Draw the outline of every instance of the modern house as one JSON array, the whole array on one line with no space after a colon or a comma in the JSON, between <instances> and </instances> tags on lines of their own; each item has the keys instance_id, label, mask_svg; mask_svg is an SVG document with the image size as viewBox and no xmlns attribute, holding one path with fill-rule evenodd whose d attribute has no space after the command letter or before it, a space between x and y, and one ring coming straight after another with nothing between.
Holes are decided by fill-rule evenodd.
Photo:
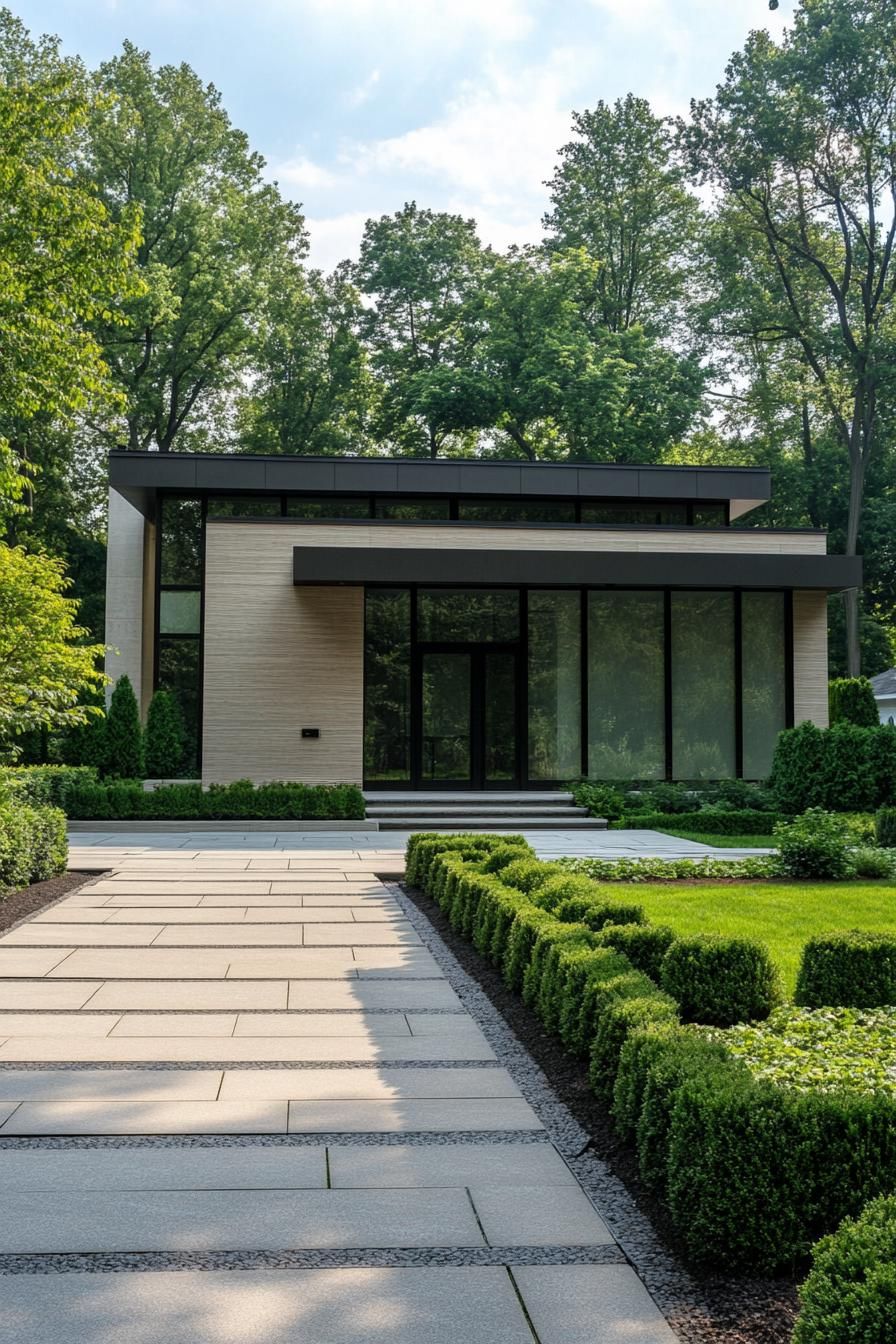
<instances>
[{"instance_id":1,"label":"modern house","mask_svg":"<svg viewBox=\"0 0 896 1344\"><path fill-rule=\"evenodd\" d=\"M827 595L861 583L860 560L828 553L824 532L735 526L771 495L769 473L755 468L533 464L479 460L271 457L116 452L111 454L106 642L110 675L129 674L144 712L155 687L169 687L181 701L203 781L255 780L354 781L370 789L549 789L582 774L605 780L766 776L778 730L805 719L827 723Z\"/></svg>"},{"instance_id":2,"label":"modern house","mask_svg":"<svg viewBox=\"0 0 896 1344\"><path fill-rule=\"evenodd\" d=\"M891 724L896 723L896 667L870 678L881 724Z\"/></svg>"}]
</instances>

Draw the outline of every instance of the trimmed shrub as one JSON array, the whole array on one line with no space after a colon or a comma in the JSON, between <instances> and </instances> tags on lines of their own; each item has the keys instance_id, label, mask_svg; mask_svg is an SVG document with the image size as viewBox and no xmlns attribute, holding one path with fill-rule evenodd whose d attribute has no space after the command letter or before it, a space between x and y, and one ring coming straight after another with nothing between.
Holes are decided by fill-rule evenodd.
<instances>
[{"instance_id":1,"label":"trimmed shrub","mask_svg":"<svg viewBox=\"0 0 896 1344\"><path fill-rule=\"evenodd\" d=\"M868 730L868 740L870 744L870 755L875 784L875 807L896 807L896 725L887 724Z\"/></svg>"},{"instance_id":2,"label":"trimmed shrub","mask_svg":"<svg viewBox=\"0 0 896 1344\"><path fill-rule=\"evenodd\" d=\"M521 839L516 843L501 842L481 860L480 865L481 871L488 873L500 873L507 867L522 857L533 853L527 843Z\"/></svg>"},{"instance_id":3,"label":"trimmed shrub","mask_svg":"<svg viewBox=\"0 0 896 1344\"><path fill-rule=\"evenodd\" d=\"M871 1008L896 1004L896 936L853 931L812 938L804 948L798 974L795 998L796 1004L807 1007L838 1007Z\"/></svg>"},{"instance_id":4,"label":"trimmed shrub","mask_svg":"<svg viewBox=\"0 0 896 1344\"><path fill-rule=\"evenodd\" d=\"M105 723L105 754L104 773L113 779L137 779L143 777L143 741L139 710L130 679L125 675L118 679L111 697Z\"/></svg>"},{"instance_id":5,"label":"trimmed shrub","mask_svg":"<svg viewBox=\"0 0 896 1344\"><path fill-rule=\"evenodd\" d=\"M875 833L877 844L882 847L889 848L896 848L896 808L882 808L875 815Z\"/></svg>"},{"instance_id":6,"label":"trimmed shrub","mask_svg":"<svg viewBox=\"0 0 896 1344\"><path fill-rule=\"evenodd\" d=\"M842 722L863 727L874 727L880 722L872 684L866 677L832 679L829 683L829 700L830 724L834 725Z\"/></svg>"},{"instance_id":7,"label":"trimmed shrub","mask_svg":"<svg viewBox=\"0 0 896 1344\"><path fill-rule=\"evenodd\" d=\"M502 880L508 885L512 886L527 894L534 892L556 875L556 868L550 864L531 857L518 858L501 869Z\"/></svg>"},{"instance_id":8,"label":"trimmed shrub","mask_svg":"<svg viewBox=\"0 0 896 1344\"><path fill-rule=\"evenodd\" d=\"M627 828L664 830L672 823L677 830L686 830L711 835L765 835L770 834L776 821L781 819L780 813L770 811L719 809L707 809L678 814L671 818L664 813L642 813L628 814L619 825Z\"/></svg>"},{"instance_id":9,"label":"trimmed shrub","mask_svg":"<svg viewBox=\"0 0 896 1344\"><path fill-rule=\"evenodd\" d=\"M67 797L70 790L98 781L96 768L84 766L37 765L0 768L0 791L4 785L30 804L37 806L55 806L66 810Z\"/></svg>"},{"instance_id":10,"label":"trimmed shrub","mask_svg":"<svg viewBox=\"0 0 896 1344\"><path fill-rule=\"evenodd\" d=\"M135 819L186 820L202 819L211 820L249 819L276 820L359 820L365 816L363 795L355 785L306 785L295 783L276 783L254 786L248 781L240 781L203 790L199 784L174 784L147 793L139 782L121 781L104 784L85 783L71 786L66 795L66 810L70 818L82 820L128 820Z\"/></svg>"},{"instance_id":11,"label":"trimmed shrub","mask_svg":"<svg viewBox=\"0 0 896 1344\"><path fill-rule=\"evenodd\" d=\"M678 1021L676 1006L672 998L660 992L649 978L641 975L641 993L637 992L634 976L627 980L627 994L616 996L599 1015L590 1056L589 1079L595 1092L607 1100L612 1100L622 1050L629 1035L648 1026L671 1025Z\"/></svg>"},{"instance_id":12,"label":"trimmed shrub","mask_svg":"<svg viewBox=\"0 0 896 1344\"><path fill-rule=\"evenodd\" d=\"M605 924L596 936L599 943L613 948L628 957L634 967L658 983L663 959L675 939L674 931L667 926L629 922Z\"/></svg>"},{"instance_id":13,"label":"trimmed shrub","mask_svg":"<svg viewBox=\"0 0 896 1344\"><path fill-rule=\"evenodd\" d=\"M849 832L838 817L819 808L810 808L801 816L788 823L778 823L774 832L778 850L778 857L782 869L787 875L798 878L840 879L850 873Z\"/></svg>"},{"instance_id":14,"label":"trimmed shrub","mask_svg":"<svg viewBox=\"0 0 896 1344\"><path fill-rule=\"evenodd\" d=\"M0 895L51 877L65 870L68 855L65 815L57 808L45 806L31 806L12 790L0 788Z\"/></svg>"},{"instance_id":15,"label":"trimmed shrub","mask_svg":"<svg viewBox=\"0 0 896 1344\"><path fill-rule=\"evenodd\" d=\"M558 863L555 867L555 875L538 888L534 896L538 904L547 909L556 910L566 901L574 899L581 899L589 903L593 903L596 893L595 885L592 879L584 874L565 872Z\"/></svg>"},{"instance_id":16,"label":"trimmed shrub","mask_svg":"<svg viewBox=\"0 0 896 1344\"><path fill-rule=\"evenodd\" d=\"M856 812L872 811L879 803L871 748L874 731L842 720L827 731L825 739L824 770L823 779L825 804L831 811Z\"/></svg>"},{"instance_id":17,"label":"trimmed shrub","mask_svg":"<svg viewBox=\"0 0 896 1344\"><path fill-rule=\"evenodd\" d=\"M538 936L541 931L555 927L565 931L572 927L563 925L548 911L531 904L523 904L518 909L507 936L502 968L505 982L510 988L521 992L526 971Z\"/></svg>"},{"instance_id":18,"label":"trimmed shrub","mask_svg":"<svg viewBox=\"0 0 896 1344\"><path fill-rule=\"evenodd\" d=\"M796 814L810 807L816 807L825 805L824 778L825 733L811 721L806 721L793 728L784 730L778 736L774 754L770 783L782 812Z\"/></svg>"},{"instance_id":19,"label":"trimmed shrub","mask_svg":"<svg viewBox=\"0 0 896 1344\"><path fill-rule=\"evenodd\" d=\"M591 890L587 895L569 897L562 901L555 907L554 912L559 920L565 923L577 922L596 932L609 925L645 924L645 914L642 906L601 899L600 890L595 884L591 884Z\"/></svg>"},{"instance_id":20,"label":"trimmed shrub","mask_svg":"<svg viewBox=\"0 0 896 1344\"><path fill-rule=\"evenodd\" d=\"M178 703L169 691L157 690L151 700L147 716L144 745L145 749L145 766L147 777L155 779L173 778L180 772L184 754L184 729L182 715Z\"/></svg>"},{"instance_id":21,"label":"trimmed shrub","mask_svg":"<svg viewBox=\"0 0 896 1344\"><path fill-rule=\"evenodd\" d=\"M842 721L825 731L808 722L779 734L774 757L771 782L781 810L786 813L797 814L813 806L837 812L863 812L896 804L896 728L892 725L859 726Z\"/></svg>"},{"instance_id":22,"label":"trimmed shrub","mask_svg":"<svg viewBox=\"0 0 896 1344\"><path fill-rule=\"evenodd\" d=\"M793 1344L888 1344L892 1341L896 1308L896 1195L878 1199L867 1205L858 1218L845 1220L835 1232L814 1246L812 1268L799 1290L801 1309L793 1334Z\"/></svg>"},{"instance_id":23,"label":"trimmed shrub","mask_svg":"<svg viewBox=\"0 0 896 1344\"><path fill-rule=\"evenodd\" d=\"M768 951L763 945L747 939L721 937L716 935L698 935L675 940L663 959L660 977L661 987L677 1001L684 1021L724 1027L740 1022L766 1019L781 997L777 973Z\"/></svg>"},{"instance_id":24,"label":"trimmed shrub","mask_svg":"<svg viewBox=\"0 0 896 1344\"><path fill-rule=\"evenodd\" d=\"M593 935L577 926L559 926L555 923L542 928L535 940L531 957L524 973L522 992L523 1001L536 1009L547 1031L558 1031L562 1003L561 988L565 979L566 955L590 951L594 943Z\"/></svg>"}]
</instances>

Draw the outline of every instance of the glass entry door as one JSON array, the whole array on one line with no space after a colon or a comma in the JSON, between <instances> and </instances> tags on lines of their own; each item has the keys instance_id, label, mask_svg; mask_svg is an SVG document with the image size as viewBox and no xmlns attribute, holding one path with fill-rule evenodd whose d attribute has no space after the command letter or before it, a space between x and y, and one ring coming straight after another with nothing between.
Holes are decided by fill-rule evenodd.
<instances>
[{"instance_id":1,"label":"glass entry door","mask_svg":"<svg viewBox=\"0 0 896 1344\"><path fill-rule=\"evenodd\" d=\"M517 716L517 651L492 645L421 647L417 661L417 698L419 730L415 763L418 783L421 787L482 789L517 787L519 780L519 738Z\"/></svg>"}]
</instances>

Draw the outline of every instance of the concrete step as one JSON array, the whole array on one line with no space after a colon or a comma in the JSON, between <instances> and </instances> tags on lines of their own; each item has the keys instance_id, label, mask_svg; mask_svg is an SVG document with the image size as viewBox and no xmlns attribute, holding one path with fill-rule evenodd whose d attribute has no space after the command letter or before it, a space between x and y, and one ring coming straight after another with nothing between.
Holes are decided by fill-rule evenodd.
<instances>
[{"instance_id":1,"label":"concrete step","mask_svg":"<svg viewBox=\"0 0 896 1344\"><path fill-rule=\"evenodd\" d=\"M548 791L526 790L491 791L435 790L369 790L364 793L365 801L371 805L400 803L412 806L436 803L449 803L465 805L483 802L490 804L506 803L523 804L543 804L547 807L566 806L573 802L573 794L567 791Z\"/></svg>"},{"instance_id":2,"label":"concrete step","mask_svg":"<svg viewBox=\"0 0 896 1344\"><path fill-rule=\"evenodd\" d=\"M396 830L477 831L535 829L556 829L560 830L585 829L606 830L608 824L606 819L583 816L570 817L545 814L532 816L485 815L445 818L436 818L415 813L407 815L378 819L380 831Z\"/></svg>"},{"instance_id":3,"label":"concrete step","mask_svg":"<svg viewBox=\"0 0 896 1344\"><path fill-rule=\"evenodd\" d=\"M410 811L420 815L443 816L475 816L479 815L498 816L525 816L548 815L559 817L571 817L587 815L587 809L573 806L551 809L536 805L522 806L505 805L489 806L484 804L463 806L451 804L431 805L418 803L401 805L380 805L368 804L366 811L369 818L387 818L397 815L405 815Z\"/></svg>"}]
</instances>

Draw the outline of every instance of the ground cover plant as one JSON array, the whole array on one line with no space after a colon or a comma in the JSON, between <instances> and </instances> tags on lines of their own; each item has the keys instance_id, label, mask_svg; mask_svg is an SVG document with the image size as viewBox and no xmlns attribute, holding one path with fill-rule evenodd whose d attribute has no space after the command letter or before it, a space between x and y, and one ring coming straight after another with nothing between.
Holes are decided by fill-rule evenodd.
<instances>
[{"instance_id":1,"label":"ground cover plant","mask_svg":"<svg viewBox=\"0 0 896 1344\"><path fill-rule=\"evenodd\" d=\"M807 1009L790 1005L777 1008L765 1022L736 1024L722 1033L713 1033L736 1057L745 1063L754 1077L803 1091L847 1089L867 1093L881 1092L896 1098L896 1006L865 1010L842 1007Z\"/></svg>"}]
</instances>

